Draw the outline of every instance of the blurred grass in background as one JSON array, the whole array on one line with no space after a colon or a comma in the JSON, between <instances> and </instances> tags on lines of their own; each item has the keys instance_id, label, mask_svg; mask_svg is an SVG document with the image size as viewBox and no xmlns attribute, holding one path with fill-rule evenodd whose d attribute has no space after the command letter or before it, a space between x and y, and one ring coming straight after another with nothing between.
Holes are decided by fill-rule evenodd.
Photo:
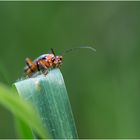
<instances>
[{"instance_id":1,"label":"blurred grass in background","mask_svg":"<svg viewBox=\"0 0 140 140\"><path fill-rule=\"evenodd\" d=\"M24 61L27 56L33 59L42 54L47 53L51 47L55 49L56 54L60 54L64 49L85 45L96 46L97 51L95 55L91 51L82 49L68 54L64 57L63 65L61 68L66 84L70 99L80 139L81 138L140 138L140 85L140 62L139 64L140 55L140 2L0 2L0 81L10 86L14 82L21 77L25 63ZM15 138L16 134L14 130L14 124L12 116L10 113L0 106L0 138Z\"/></svg>"}]
</instances>

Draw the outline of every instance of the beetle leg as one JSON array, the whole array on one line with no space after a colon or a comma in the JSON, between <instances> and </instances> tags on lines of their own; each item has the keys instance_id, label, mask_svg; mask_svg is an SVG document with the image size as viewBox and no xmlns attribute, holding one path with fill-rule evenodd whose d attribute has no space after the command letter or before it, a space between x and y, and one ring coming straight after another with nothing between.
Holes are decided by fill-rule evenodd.
<instances>
[{"instance_id":1,"label":"beetle leg","mask_svg":"<svg viewBox=\"0 0 140 140\"><path fill-rule=\"evenodd\" d=\"M28 67L31 68L32 66L33 65L34 65L33 61L29 58L26 58L25 61Z\"/></svg>"},{"instance_id":2,"label":"beetle leg","mask_svg":"<svg viewBox=\"0 0 140 140\"><path fill-rule=\"evenodd\" d=\"M36 65L30 58L26 58L26 60L25 61L28 67L31 71L32 72L34 72L36 69Z\"/></svg>"},{"instance_id":3,"label":"beetle leg","mask_svg":"<svg viewBox=\"0 0 140 140\"><path fill-rule=\"evenodd\" d=\"M48 67L46 67L42 60L40 61L38 61L38 67L39 71L40 71L45 75L49 74L48 73Z\"/></svg>"},{"instance_id":4,"label":"beetle leg","mask_svg":"<svg viewBox=\"0 0 140 140\"><path fill-rule=\"evenodd\" d=\"M26 60L25 61L27 66L24 68L25 73L30 77L35 70L36 72L37 67L36 69L36 65L30 58L26 58Z\"/></svg>"}]
</instances>

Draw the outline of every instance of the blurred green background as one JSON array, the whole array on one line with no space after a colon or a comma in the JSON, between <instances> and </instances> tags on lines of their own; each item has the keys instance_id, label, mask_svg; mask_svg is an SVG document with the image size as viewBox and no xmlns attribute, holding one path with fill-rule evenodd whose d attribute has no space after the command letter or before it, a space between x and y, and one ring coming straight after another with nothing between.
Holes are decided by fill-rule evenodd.
<instances>
[{"instance_id":1,"label":"blurred green background","mask_svg":"<svg viewBox=\"0 0 140 140\"><path fill-rule=\"evenodd\" d=\"M87 45L94 46L97 50L96 54L89 50L83 49L66 54L61 69L69 95L72 107L79 136L79 138L140 138L140 61L140 2L0 2L0 82L10 86L18 79L22 76L24 66L26 57L35 58L42 54L49 52L50 48L54 48L56 53L59 54L66 49L81 46ZM0 105L0 138L16 138L16 134L14 128L14 119L12 115Z\"/></svg>"}]
</instances>

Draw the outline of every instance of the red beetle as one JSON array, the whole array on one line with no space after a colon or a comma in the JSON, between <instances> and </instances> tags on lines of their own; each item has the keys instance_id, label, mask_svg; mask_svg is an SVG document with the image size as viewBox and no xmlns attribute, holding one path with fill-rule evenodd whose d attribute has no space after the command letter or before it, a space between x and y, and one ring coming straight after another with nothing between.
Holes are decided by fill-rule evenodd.
<instances>
[{"instance_id":1,"label":"red beetle","mask_svg":"<svg viewBox=\"0 0 140 140\"><path fill-rule=\"evenodd\" d=\"M47 75L49 69L51 68L60 67L62 63L62 59L63 59L62 55L58 56L56 56L53 49L51 49L51 53L49 54L44 54L40 56L36 59L32 61L30 58L26 58L26 65L24 69L25 74L30 77L38 71L43 73L43 74ZM69 49L67 50L62 53L64 55L66 53L71 51L75 49L83 48L87 48L92 50L93 51L97 51L93 48L88 46L82 46L84 47L80 47Z\"/></svg>"}]
</instances>

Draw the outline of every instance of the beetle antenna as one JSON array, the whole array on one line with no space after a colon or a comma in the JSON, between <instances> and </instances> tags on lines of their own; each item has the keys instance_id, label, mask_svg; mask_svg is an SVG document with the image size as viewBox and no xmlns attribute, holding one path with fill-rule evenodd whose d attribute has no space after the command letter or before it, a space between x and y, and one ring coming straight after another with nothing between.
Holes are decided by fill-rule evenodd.
<instances>
[{"instance_id":1,"label":"beetle antenna","mask_svg":"<svg viewBox=\"0 0 140 140\"><path fill-rule=\"evenodd\" d=\"M53 53L55 57L56 56L53 48L51 48L52 55Z\"/></svg>"},{"instance_id":2,"label":"beetle antenna","mask_svg":"<svg viewBox=\"0 0 140 140\"><path fill-rule=\"evenodd\" d=\"M90 46L82 46L78 47L72 48L66 50L62 52L62 56L65 54L70 52L74 50L81 49L89 49L95 52L96 52L96 49Z\"/></svg>"}]
</instances>

